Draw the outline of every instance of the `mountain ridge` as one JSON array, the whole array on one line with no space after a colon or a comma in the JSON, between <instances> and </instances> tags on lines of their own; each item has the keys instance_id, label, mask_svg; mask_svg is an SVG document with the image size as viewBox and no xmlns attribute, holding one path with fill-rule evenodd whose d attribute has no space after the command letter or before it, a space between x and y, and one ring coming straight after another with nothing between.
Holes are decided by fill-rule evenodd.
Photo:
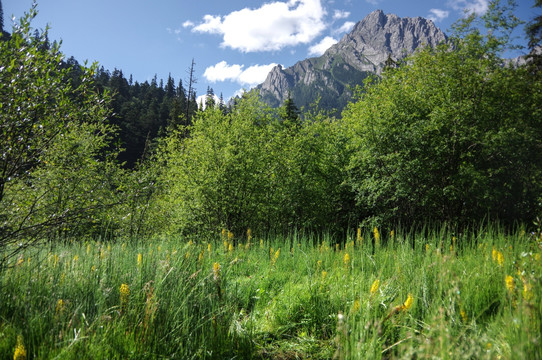
<instances>
[{"instance_id":1,"label":"mountain ridge","mask_svg":"<svg viewBox=\"0 0 542 360\"><path fill-rule=\"evenodd\" d=\"M304 59L287 68L278 65L271 70L264 82L256 87L265 102L272 106L280 106L290 94L297 105L301 107L307 106L319 99L321 108L340 110L346 105L352 94L350 89L357 85L361 85L366 77L375 74L380 75L386 64L390 59L397 63L423 46L436 46L441 42L446 41L447 37L432 21L422 17L402 18L394 14L386 14L381 10L375 10L355 25L350 33L344 35L340 41L329 48L321 56Z\"/></svg>"}]
</instances>

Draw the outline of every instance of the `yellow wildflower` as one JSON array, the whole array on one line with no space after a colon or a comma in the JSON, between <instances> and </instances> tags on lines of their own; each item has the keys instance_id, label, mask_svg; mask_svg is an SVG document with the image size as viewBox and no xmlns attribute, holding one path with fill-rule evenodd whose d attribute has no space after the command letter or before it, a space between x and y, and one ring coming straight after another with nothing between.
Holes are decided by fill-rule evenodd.
<instances>
[{"instance_id":1,"label":"yellow wildflower","mask_svg":"<svg viewBox=\"0 0 542 360\"><path fill-rule=\"evenodd\" d=\"M233 245L232 243L229 243L228 248L228 252L232 252L234 250Z\"/></svg>"},{"instance_id":2,"label":"yellow wildflower","mask_svg":"<svg viewBox=\"0 0 542 360\"><path fill-rule=\"evenodd\" d=\"M211 243L209 243L207 249L208 252L210 253L212 249Z\"/></svg>"},{"instance_id":3,"label":"yellow wildflower","mask_svg":"<svg viewBox=\"0 0 542 360\"><path fill-rule=\"evenodd\" d=\"M23 343L23 339L21 335L20 334L17 338L17 343L14 352L13 359L16 360L25 360L27 355L26 350Z\"/></svg>"},{"instance_id":4,"label":"yellow wildflower","mask_svg":"<svg viewBox=\"0 0 542 360\"><path fill-rule=\"evenodd\" d=\"M198 262L201 262L203 260L204 256L205 250L202 250L198 257Z\"/></svg>"},{"instance_id":5,"label":"yellow wildflower","mask_svg":"<svg viewBox=\"0 0 542 360\"><path fill-rule=\"evenodd\" d=\"M225 251L229 250L228 249L228 246L229 244L227 240L226 239L223 243Z\"/></svg>"},{"instance_id":6,"label":"yellow wildflower","mask_svg":"<svg viewBox=\"0 0 542 360\"><path fill-rule=\"evenodd\" d=\"M90 244L87 244L86 251L87 255L91 254L90 253L91 248Z\"/></svg>"},{"instance_id":7,"label":"yellow wildflower","mask_svg":"<svg viewBox=\"0 0 542 360\"><path fill-rule=\"evenodd\" d=\"M319 269L320 268L322 264L322 260L318 260L317 263L317 269Z\"/></svg>"},{"instance_id":8,"label":"yellow wildflower","mask_svg":"<svg viewBox=\"0 0 542 360\"><path fill-rule=\"evenodd\" d=\"M493 248L492 251L492 259L500 265L498 266L502 266L504 263L504 258L503 253Z\"/></svg>"},{"instance_id":9,"label":"yellow wildflower","mask_svg":"<svg viewBox=\"0 0 542 360\"><path fill-rule=\"evenodd\" d=\"M430 245L429 244L425 244L425 248L426 252L429 252L430 250Z\"/></svg>"},{"instance_id":10,"label":"yellow wildflower","mask_svg":"<svg viewBox=\"0 0 542 360\"><path fill-rule=\"evenodd\" d=\"M511 293L513 293L515 289L515 286L514 279L512 276L508 275L505 278L505 283L507 290Z\"/></svg>"},{"instance_id":11,"label":"yellow wildflower","mask_svg":"<svg viewBox=\"0 0 542 360\"><path fill-rule=\"evenodd\" d=\"M379 231L377 227L375 226L373 231L375 240L375 245L379 245L380 237Z\"/></svg>"},{"instance_id":12,"label":"yellow wildflower","mask_svg":"<svg viewBox=\"0 0 542 360\"><path fill-rule=\"evenodd\" d=\"M326 270L325 272L324 269L321 273L322 280L325 280L328 274Z\"/></svg>"},{"instance_id":13,"label":"yellow wildflower","mask_svg":"<svg viewBox=\"0 0 542 360\"><path fill-rule=\"evenodd\" d=\"M227 235L226 230L224 227L221 232L221 237L224 239L226 239L226 233Z\"/></svg>"},{"instance_id":14,"label":"yellow wildflower","mask_svg":"<svg viewBox=\"0 0 542 360\"><path fill-rule=\"evenodd\" d=\"M370 294L373 295L378 291L380 282L379 279L376 279L372 284L370 290Z\"/></svg>"},{"instance_id":15,"label":"yellow wildflower","mask_svg":"<svg viewBox=\"0 0 542 360\"><path fill-rule=\"evenodd\" d=\"M93 273L96 269L97 268L93 265L91 268L91 270Z\"/></svg>"},{"instance_id":16,"label":"yellow wildflower","mask_svg":"<svg viewBox=\"0 0 542 360\"><path fill-rule=\"evenodd\" d=\"M356 242L358 246L360 246L362 242L361 228L358 227L357 232Z\"/></svg>"},{"instance_id":17,"label":"yellow wildflower","mask_svg":"<svg viewBox=\"0 0 542 360\"><path fill-rule=\"evenodd\" d=\"M272 258L272 265L276 265L275 264L278 259L280 255L280 249L281 251L280 247L274 254Z\"/></svg>"},{"instance_id":18,"label":"yellow wildflower","mask_svg":"<svg viewBox=\"0 0 542 360\"><path fill-rule=\"evenodd\" d=\"M122 283L119 290L120 294L120 297L121 307L123 307L127 305L129 301L130 294L130 290L128 285L123 283L123 285Z\"/></svg>"},{"instance_id":19,"label":"yellow wildflower","mask_svg":"<svg viewBox=\"0 0 542 360\"><path fill-rule=\"evenodd\" d=\"M391 230L390 233L390 238L393 239L395 234L394 230Z\"/></svg>"},{"instance_id":20,"label":"yellow wildflower","mask_svg":"<svg viewBox=\"0 0 542 360\"><path fill-rule=\"evenodd\" d=\"M218 262L215 262L213 265L213 272L214 280L218 280L220 278L221 266Z\"/></svg>"},{"instance_id":21,"label":"yellow wildflower","mask_svg":"<svg viewBox=\"0 0 542 360\"><path fill-rule=\"evenodd\" d=\"M360 309L361 305L359 299L356 299L354 302L353 306L353 310L354 312L358 312Z\"/></svg>"},{"instance_id":22,"label":"yellow wildflower","mask_svg":"<svg viewBox=\"0 0 542 360\"><path fill-rule=\"evenodd\" d=\"M413 299L414 301L412 294L409 293L406 300L402 306L402 310L406 311L410 309L411 308L413 304Z\"/></svg>"},{"instance_id":23,"label":"yellow wildflower","mask_svg":"<svg viewBox=\"0 0 542 360\"><path fill-rule=\"evenodd\" d=\"M57 302L55 309L55 314L60 315L64 312L65 306L65 302L61 299L60 298Z\"/></svg>"},{"instance_id":24,"label":"yellow wildflower","mask_svg":"<svg viewBox=\"0 0 542 360\"><path fill-rule=\"evenodd\" d=\"M139 268L142 264L142 254L140 253L138 253L137 258L137 265Z\"/></svg>"},{"instance_id":25,"label":"yellow wildflower","mask_svg":"<svg viewBox=\"0 0 542 360\"><path fill-rule=\"evenodd\" d=\"M250 228L248 228L247 231L247 239L250 243L250 241L252 238L252 233Z\"/></svg>"},{"instance_id":26,"label":"yellow wildflower","mask_svg":"<svg viewBox=\"0 0 542 360\"><path fill-rule=\"evenodd\" d=\"M350 263L350 257L348 253L345 253L344 258L343 256L343 261L345 266L348 267Z\"/></svg>"},{"instance_id":27,"label":"yellow wildflower","mask_svg":"<svg viewBox=\"0 0 542 360\"><path fill-rule=\"evenodd\" d=\"M234 234L230 231L228 231L227 237L229 242L231 242L233 240L234 236Z\"/></svg>"}]
</instances>

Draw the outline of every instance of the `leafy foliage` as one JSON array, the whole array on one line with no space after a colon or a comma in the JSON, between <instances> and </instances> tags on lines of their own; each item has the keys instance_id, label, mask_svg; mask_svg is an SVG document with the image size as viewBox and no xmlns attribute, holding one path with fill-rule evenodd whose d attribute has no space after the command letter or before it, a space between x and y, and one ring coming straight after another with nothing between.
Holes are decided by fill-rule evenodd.
<instances>
[{"instance_id":1,"label":"leafy foliage","mask_svg":"<svg viewBox=\"0 0 542 360\"><path fill-rule=\"evenodd\" d=\"M542 169L542 160L540 156L542 119L539 108L541 82L523 68L506 67L498 56L508 43L507 37L513 26L508 23L499 27L505 34L499 38L493 30L484 36L478 30L469 28L475 17L471 17L459 29L468 30L464 36L452 38L452 44L424 50L412 58L409 65L387 71L381 81L368 87L367 94L358 94L358 101L350 105L344 116L350 131L355 154L351 162L352 173L350 182L356 190L358 203L367 216L386 221L400 221L405 224L431 220L464 223L482 221L486 216L510 223L518 219L533 219L539 209L541 185L539 180ZM493 7L485 17L488 23L500 8Z\"/></svg>"},{"instance_id":2,"label":"leafy foliage","mask_svg":"<svg viewBox=\"0 0 542 360\"><path fill-rule=\"evenodd\" d=\"M339 137L332 123L320 115L307 116L301 124L293 103L286 104L282 112L283 120L258 100L257 94L247 94L226 114L217 108L211 108L199 113L189 131L190 137L182 138L183 130L169 137L164 149L167 163L163 183L166 190L162 202L169 219L174 222L173 231L206 232L227 228L241 235L248 229L288 231L298 228L339 228L334 222L337 218L335 211L339 201L335 196L341 189L341 163L345 158L338 155Z\"/></svg>"},{"instance_id":3,"label":"leafy foliage","mask_svg":"<svg viewBox=\"0 0 542 360\"><path fill-rule=\"evenodd\" d=\"M114 133L112 128L105 120L109 114L107 93L99 95L92 86L95 68L80 68L79 86L75 87L69 82L69 70L61 67L62 57L57 45L49 46L46 31L33 36L31 32L30 21L37 13L34 7L15 28L9 40L0 42L0 107L0 129L2 136L0 166L0 244L4 246L20 238L33 239L76 228L79 232L94 222L97 212L110 204L107 194L111 185L109 181L115 170L106 146Z\"/></svg>"}]
</instances>

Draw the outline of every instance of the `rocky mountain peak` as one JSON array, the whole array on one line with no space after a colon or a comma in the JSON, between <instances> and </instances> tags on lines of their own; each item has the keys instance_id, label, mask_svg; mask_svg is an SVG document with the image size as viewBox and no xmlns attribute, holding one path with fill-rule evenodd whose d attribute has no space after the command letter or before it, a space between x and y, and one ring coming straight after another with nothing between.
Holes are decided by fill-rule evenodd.
<instances>
[{"instance_id":1,"label":"rocky mountain peak","mask_svg":"<svg viewBox=\"0 0 542 360\"><path fill-rule=\"evenodd\" d=\"M288 68L284 68L279 65L272 70L265 81L258 87L265 101L273 105L278 105L284 101L290 91L295 102L300 106L304 106L319 97L328 96L333 103L333 98L347 97L349 87L360 84L364 78L370 74L381 74L389 57L396 61L400 60L413 53L422 46L435 46L446 40L446 35L434 25L432 21L421 17L409 18L401 18L393 14L386 14L381 10L376 10L369 14L355 25L350 33L345 35L340 41L331 47L320 57L305 59ZM335 108L341 108L340 104Z\"/></svg>"},{"instance_id":2,"label":"rocky mountain peak","mask_svg":"<svg viewBox=\"0 0 542 360\"><path fill-rule=\"evenodd\" d=\"M342 55L346 61L362 71L368 71L380 74L389 55L395 60L400 60L414 53L420 46L430 46L434 47L446 40L446 35L429 20L421 17L409 18L401 18L394 14L386 14L380 10L376 10L368 15L361 21L356 24L351 32L343 37L339 42L328 49L324 56Z\"/></svg>"}]
</instances>

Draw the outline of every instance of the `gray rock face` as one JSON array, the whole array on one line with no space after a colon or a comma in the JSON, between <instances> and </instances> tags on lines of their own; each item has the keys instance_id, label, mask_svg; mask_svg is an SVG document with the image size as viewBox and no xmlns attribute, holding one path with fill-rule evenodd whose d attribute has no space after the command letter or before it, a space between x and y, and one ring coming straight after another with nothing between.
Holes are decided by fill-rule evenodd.
<instances>
[{"instance_id":1,"label":"gray rock face","mask_svg":"<svg viewBox=\"0 0 542 360\"><path fill-rule=\"evenodd\" d=\"M400 60L413 53L422 46L435 46L446 40L446 35L429 20L420 17L412 18L402 18L392 14L386 15L380 9L371 13L355 25L352 31L325 52L322 56L301 61L291 67L284 69L280 65L272 69L265 81L258 88L263 97L268 101L274 99L275 104L284 102L288 95L288 91L292 91L296 102L296 90L303 88L304 95L308 92L307 87L315 86L311 90L316 94L324 89L329 94L342 95L349 85L354 85L350 79L362 79L365 73L371 73L380 74L389 56L396 61ZM349 76L350 71L354 76ZM306 104L297 104L302 106Z\"/></svg>"}]
</instances>

